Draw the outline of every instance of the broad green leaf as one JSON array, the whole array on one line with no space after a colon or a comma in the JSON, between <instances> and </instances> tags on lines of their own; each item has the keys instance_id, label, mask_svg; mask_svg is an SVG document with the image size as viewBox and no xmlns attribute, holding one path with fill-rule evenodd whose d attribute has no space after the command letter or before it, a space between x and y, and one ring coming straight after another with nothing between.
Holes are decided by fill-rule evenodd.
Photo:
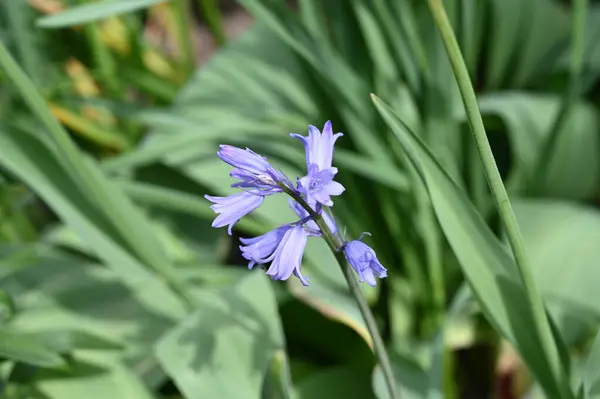
<instances>
[{"instance_id":1,"label":"broad green leaf","mask_svg":"<svg viewBox=\"0 0 600 399\"><path fill-rule=\"evenodd\" d=\"M62 12L40 18L37 23L39 27L48 28L58 28L81 25L113 16L135 11L153 6L171 0L103 0L101 1L73 6Z\"/></svg>"},{"instance_id":2,"label":"broad green leaf","mask_svg":"<svg viewBox=\"0 0 600 399\"><path fill-rule=\"evenodd\" d=\"M0 356L13 360L33 365L42 366L49 366L51 367L65 365L65 362L57 352L50 349L34 337L26 336L19 332L4 328L0 330Z\"/></svg>"},{"instance_id":3,"label":"broad green leaf","mask_svg":"<svg viewBox=\"0 0 600 399\"><path fill-rule=\"evenodd\" d=\"M556 96L536 95L519 92L503 92L482 96L479 100L482 116L498 116L504 121L511 146L512 164L509 179L509 186L515 190L523 190L532 176L545 142L551 130L551 125L559 108L560 98ZM548 196L568 198L588 198L595 193L600 174L599 148L597 131L600 127L600 119L597 113L588 103L577 103L572 109L572 113L565 122L558 139L554 154L550 158L550 164L543 167L548 167L547 180L541 184L541 192Z\"/></svg>"},{"instance_id":4,"label":"broad green leaf","mask_svg":"<svg viewBox=\"0 0 600 399\"><path fill-rule=\"evenodd\" d=\"M161 364L187 399L202 398L254 398L259 397L266 371L274 354L283 349L284 342L274 296L271 289L269 280L259 271L254 271L232 288L203 295L199 298L197 310L178 325L163 336L157 344L155 350L156 355Z\"/></svg>"},{"instance_id":5,"label":"broad green leaf","mask_svg":"<svg viewBox=\"0 0 600 399\"><path fill-rule=\"evenodd\" d=\"M520 199L514 203L515 213L523 234L537 284L548 305L560 331L568 344L574 344L586 337L588 332L600 319L600 304L595 300L600 282L600 271L596 266L600 257L600 248L597 244L600 239L600 213L594 208L565 201L544 199L534 200Z\"/></svg>"},{"instance_id":6,"label":"broad green leaf","mask_svg":"<svg viewBox=\"0 0 600 399\"><path fill-rule=\"evenodd\" d=\"M465 194L445 171L424 145L393 113L382 101L374 96L374 103L382 116L394 133L425 182L440 225L461 266L466 278L469 282L488 320L497 331L516 347L533 373L549 395L559 397L570 390L564 366L560 364L558 355L559 351L553 337L541 337L540 326L535 326L530 308L526 305L529 301L520 279L515 263L505 248L477 213ZM546 353L541 344L542 340L550 340L555 346L552 353Z\"/></svg>"},{"instance_id":7,"label":"broad green leaf","mask_svg":"<svg viewBox=\"0 0 600 399\"><path fill-rule=\"evenodd\" d=\"M73 375L43 372L40 376L40 381L35 384L36 388L48 399L80 398L93 399L120 398L145 399L151 399L155 397L138 377L133 370L120 363L98 358L89 357L86 369L74 370Z\"/></svg>"},{"instance_id":8,"label":"broad green leaf","mask_svg":"<svg viewBox=\"0 0 600 399\"><path fill-rule=\"evenodd\" d=\"M42 331L31 333L25 333L24 337L37 341L54 351L58 353L67 353L78 349L101 350L116 350L123 349L122 345L101 337L81 331L71 330L57 330Z\"/></svg>"}]
</instances>

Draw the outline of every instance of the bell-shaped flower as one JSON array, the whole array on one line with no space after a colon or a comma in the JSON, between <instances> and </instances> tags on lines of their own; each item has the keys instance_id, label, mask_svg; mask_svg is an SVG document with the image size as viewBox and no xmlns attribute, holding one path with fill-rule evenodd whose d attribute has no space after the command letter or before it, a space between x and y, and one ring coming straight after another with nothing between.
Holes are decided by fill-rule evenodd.
<instances>
[{"instance_id":1,"label":"bell-shaped flower","mask_svg":"<svg viewBox=\"0 0 600 399\"><path fill-rule=\"evenodd\" d=\"M339 183L332 180L337 172L337 168L331 167L320 171L318 164L310 164L308 170L308 175L299 179L299 183L298 190L306 196L308 204L313 206L317 203L327 206L333 206L333 202L330 197L339 195L343 193L345 188Z\"/></svg>"},{"instance_id":2,"label":"bell-shaped flower","mask_svg":"<svg viewBox=\"0 0 600 399\"><path fill-rule=\"evenodd\" d=\"M222 160L235 168L229 175L241 181L234 183L232 187L242 188L246 189L252 193L265 196L281 192L283 191L279 184L284 183L289 186L293 186L285 176L270 165L266 158L259 155L248 149L242 149L234 146L226 145L220 145L220 149L217 153L218 157Z\"/></svg>"},{"instance_id":3,"label":"bell-shaped flower","mask_svg":"<svg viewBox=\"0 0 600 399\"><path fill-rule=\"evenodd\" d=\"M211 207L212 210L219 214L212 223L212 227L218 228L219 227L228 226L228 234L231 235L233 226L243 217L257 208L262 204L264 197L247 192L242 192L225 197L221 197L205 195L205 198L214 203Z\"/></svg>"},{"instance_id":4,"label":"bell-shaped flower","mask_svg":"<svg viewBox=\"0 0 600 399\"><path fill-rule=\"evenodd\" d=\"M287 280L293 274L300 280L303 285L309 285L308 281L301 273L301 265L305 247L307 242L307 234L302 225L296 225L286 231L272 256L272 262L266 273L274 280Z\"/></svg>"},{"instance_id":5,"label":"bell-shaped flower","mask_svg":"<svg viewBox=\"0 0 600 399\"><path fill-rule=\"evenodd\" d=\"M360 239L344 243L343 250L344 256L360 277L360 282L366 281L370 286L376 286L376 281L375 277L382 278L387 277L387 271L378 260L374 250L364 243Z\"/></svg>"},{"instance_id":6,"label":"bell-shaped flower","mask_svg":"<svg viewBox=\"0 0 600 399\"><path fill-rule=\"evenodd\" d=\"M260 236L252 238L239 238L243 245L239 247L242 252L242 256L249 261L248 269L252 269L255 264L264 264L269 262L273 259L275 251L288 230L292 228L290 225L285 225L268 232Z\"/></svg>"},{"instance_id":7,"label":"bell-shaped flower","mask_svg":"<svg viewBox=\"0 0 600 399\"><path fill-rule=\"evenodd\" d=\"M314 126L310 125L308 128L308 138L295 133L290 134L291 136L299 139L303 144L305 148L306 158L306 165L309 169L311 164L316 164L321 171L331 168L332 164L334 145L337 139L344 135L340 133L333 134L331 121L327 121L324 126L322 133Z\"/></svg>"}]
</instances>

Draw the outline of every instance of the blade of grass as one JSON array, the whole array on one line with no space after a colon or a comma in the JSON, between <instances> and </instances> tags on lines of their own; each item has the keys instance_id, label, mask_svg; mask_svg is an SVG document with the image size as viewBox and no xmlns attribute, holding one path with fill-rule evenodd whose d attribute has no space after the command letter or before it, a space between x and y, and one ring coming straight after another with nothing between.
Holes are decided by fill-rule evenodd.
<instances>
[{"instance_id":1,"label":"blade of grass","mask_svg":"<svg viewBox=\"0 0 600 399\"><path fill-rule=\"evenodd\" d=\"M150 7L151 6L171 0L130 0L126 1L120 0L105 0L98 2L85 4L68 8L64 11L59 13L43 17L37 20L37 26L45 28L62 28L72 26L78 26L89 22L96 21L112 16L126 13Z\"/></svg>"},{"instance_id":2,"label":"blade of grass","mask_svg":"<svg viewBox=\"0 0 600 399\"><path fill-rule=\"evenodd\" d=\"M475 93L470 80L469 74L443 4L441 0L429 0L429 6L449 57L460 92L468 119L470 129L477 146L484 171L499 213L505 228L509 243L515 259L518 271L524 287L532 314L534 318L533 328L537 328L542 339L541 345L544 350L544 355L549 361L555 382L562 397L568 398L573 397L568 380L562 369L559 353L543 303L534 282L522 235L501 177L496 165L479 110Z\"/></svg>"}]
</instances>

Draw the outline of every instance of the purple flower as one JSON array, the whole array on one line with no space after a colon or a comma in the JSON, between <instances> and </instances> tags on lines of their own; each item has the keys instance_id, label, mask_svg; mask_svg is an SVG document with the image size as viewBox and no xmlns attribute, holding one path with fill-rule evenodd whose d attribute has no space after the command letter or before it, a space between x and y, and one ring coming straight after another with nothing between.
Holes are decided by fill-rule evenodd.
<instances>
[{"instance_id":1,"label":"purple flower","mask_svg":"<svg viewBox=\"0 0 600 399\"><path fill-rule=\"evenodd\" d=\"M246 192L242 192L225 197L220 197L205 195L205 198L214 203L211 207L212 210L219 214L212 223L212 227L218 228L228 225L228 234L231 236L233 225L237 222L244 216L248 214L257 208L262 204L265 197Z\"/></svg>"},{"instance_id":2,"label":"purple flower","mask_svg":"<svg viewBox=\"0 0 600 399\"><path fill-rule=\"evenodd\" d=\"M269 163L266 158L259 155L248 149L243 149L228 145L221 145L220 149L217 153L218 157L235 168L229 175L242 181L233 184L232 187L247 189L254 194L265 196L284 191L278 184L282 182L289 186L293 186L289 181L282 173L275 170Z\"/></svg>"},{"instance_id":3,"label":"purple flower","mask_svg":"<svg viewBox=\"0 0 600 399\"><path fill-rule=\"evenodd\" d=\"M239 239L243 244L239 247L242 252L242 256L249 261L248 269L252 269L255 264L264 264L273 260L274 254L275 251L288 230L292 228L290 225L285 225L260 236L248 239L244 238Z\"/></svg>"},{"instance_id":4,"label":"purple flower","mask_svg":"<svg viewBox=\"0 0 600 399\"><path fill-rule=\"evenodd\" d=\"M297 138L303 142L306 154L306 163L308 169L311 164L316 164L321 171L332 167L332 162L334 145L337 139L344 135L340 133L333 134L331 121L327 121L324 126L322 134L315 126L310 125L308 128L309 136L305 137L295 133L289 134L293 137Z\"/></svg>"},{"instance_id":5,"label":"purple flower","mask_svg":"<svg viewBox=\"0 0 600 399\"><path fill-rule=\"evenodd\" d=\"M332 167L322 170L315 164L311 164L308 169L308 175L300 179L299 180L299 191L307 196L307 201L312 207L317 202L326 206L333 206L333 202L330 197L333 195L340 195L345 189L340 183L333 181L333 177L337 172L337 168Z\"/></svg>"},{"instance_id":6,"label":"purple flower","mask_svg":"<svg viewBox=\"0 0 600 399\"><path fill-rule=\"evenodd\" d=\"M291 136L297 138L303 142L305 149L308 174L299 180L298 184L298 188L306 197L308 203L313 207L316 202L327 206L333 206L333 202L329 196L340 195L345 189L341 184L333 181L333 179L338 170L332 166L332 162L334 146L336 140L344 134L340 133L333 135L331 122L327 120L322 133L315 126L309 126L309 136L307 137L292 133Z\"/></svg>"},{"instance_id":7,"label":"purple flower","mask_svg":"<svg viewBox=\"0 0 600 399\"><path fill-rule=\"evenodd\" d=\"M282 280L286 280L290 277L292 273L301 281L303 285L308 286L309 284L306 278L302 275L300 270L303 255L307 240L307 234L301 225L297 225L287 230L277 246L276 250L272 255L272 263L266 273L273 279Z\"/></svg>"},{"instance_id":8,"label":"purple flower","mask_svg":"<svg viewBox=\"0 0 600 399\"><path fill-rule=\"evenodd\" d=\"M376 286L376 282L375 277L383 278L387 276L387 271L381 264L377 258L374 250L364 243L360 239L344 243L343 249L344 255L346 259L358 274L360 278L360 282L366 281L370 286Z\"/></svg>"},{"instance_id":9,"label":"purple flower","mask_svg":"<svg viewBox=\"0 0 600 399\"><path fill-rule=\"evenodd\" d=\"M290 207L297 215L300 219L304 219L309 217L309 213L295 200L290 198L288 201ZM322 211L321 213L327 225L333 234L337 233L338 229L337 225L334 219L326 212ZM307 229L319 232L320 229L314 221L310 220L305 225ZM319 206L313 207L317 213L319 211Z\"/></svg>"}]
</instances>

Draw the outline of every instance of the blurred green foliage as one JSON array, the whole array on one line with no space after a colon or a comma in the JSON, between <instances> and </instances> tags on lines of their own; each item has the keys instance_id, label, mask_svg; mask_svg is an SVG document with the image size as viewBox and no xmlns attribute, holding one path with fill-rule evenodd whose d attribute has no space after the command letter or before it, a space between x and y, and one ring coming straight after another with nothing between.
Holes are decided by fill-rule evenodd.
<instances>
[{"instance_id":1,"label":"blurred green foliage","mask_svg":"<svg viewBox=\"0 0 600 399\"><path fill-rule=\"evenodd\" d=\"M351 239L366 231L389 275L377 288L364 288L388 344L402 398L518 397L531 390L533 397L566 397L558 377L568 379L573 398L600 398L600 304L596 295L600 280L599 139L600 3L550 0L448 0L444 2L471 77L490 143L521 227L536 286L543 299L560 359L554 365L541 346L542 335L525 305L528 293L519 277L481 167L452 69L425 0L239 0L240 6L254 18L254 24L239 37L225 42L229 13L221 10L217 1L158 0L6 0L0 3L0 244L0 398L386 398L385 384L370 350L370 338L334 258L323 241L310 242L303 267L312 282L307 289L295 281L271 282L259 271L248 272L238 252L236 237L260 234L290 220L293 214L284 199L273 198L238 225L233 238L209 226L214 216L202 194L225 194L227 166L214 156L218 143L249 147L267 157L290 176L302 175L303 149L287 135L332 120L334 129L346 135L338 141L334 161L346 190L332 209ZM208 62L196 69L198 23L208 27L218 47Z\"/></svg>"}]
</instances>

